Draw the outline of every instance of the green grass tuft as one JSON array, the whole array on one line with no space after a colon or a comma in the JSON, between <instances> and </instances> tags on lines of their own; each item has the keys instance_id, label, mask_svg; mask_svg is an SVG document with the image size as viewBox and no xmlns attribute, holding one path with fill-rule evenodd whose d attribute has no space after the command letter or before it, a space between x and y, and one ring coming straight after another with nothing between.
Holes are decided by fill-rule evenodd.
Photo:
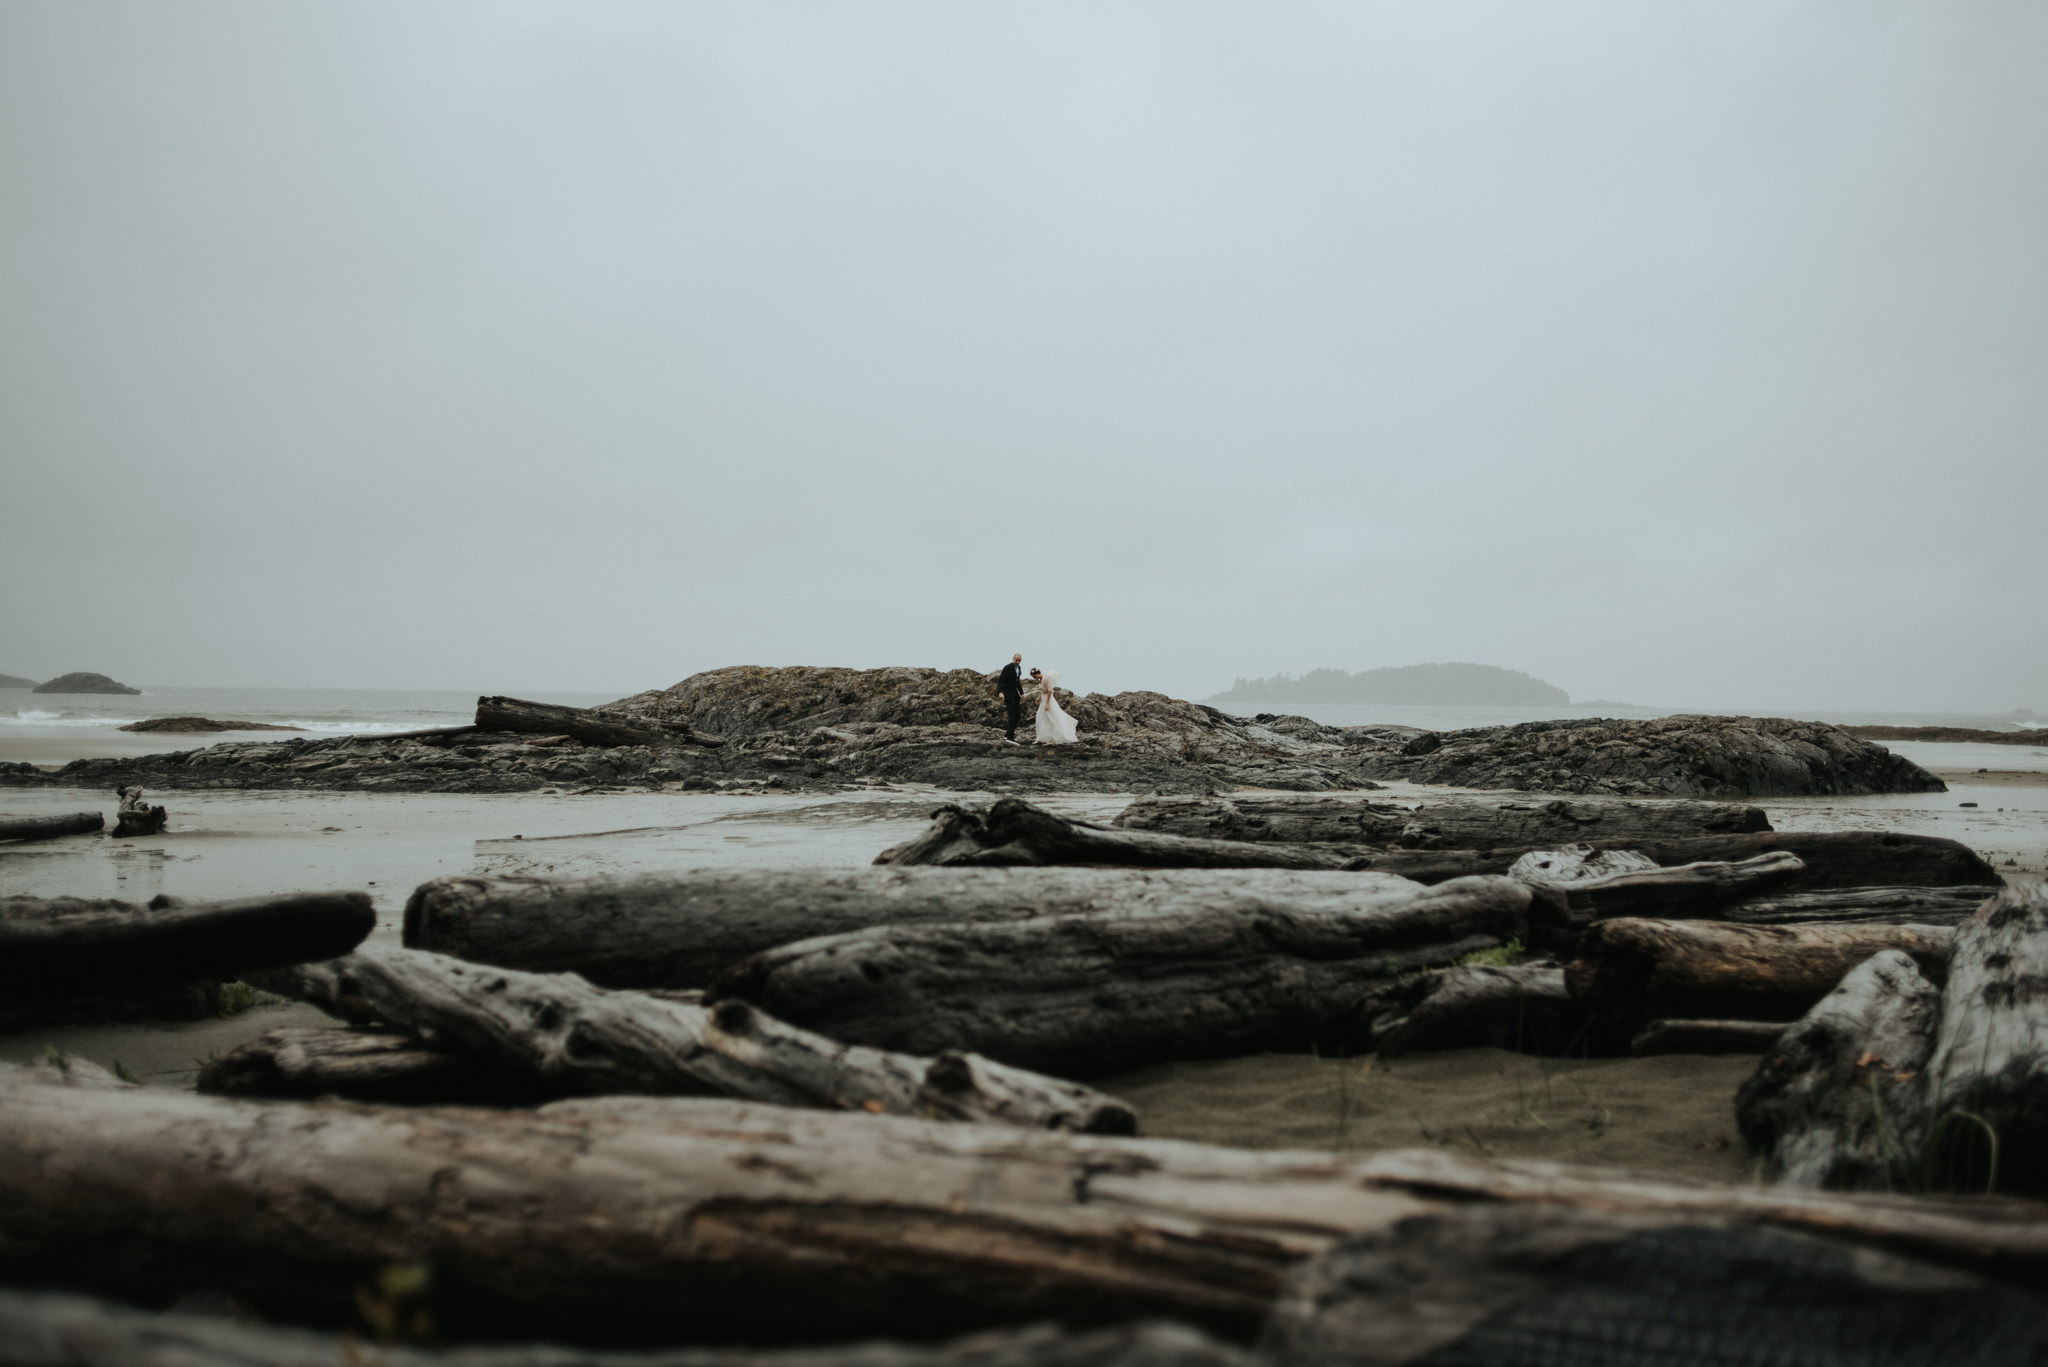
<instances>
[{"instance_id":1,"label":"green grass tuft","mask_svg":"<svg viewBox=\"0 0 2048 1367\"><path fill-rule=\"evenodd\" d=\"M1513 938L1502 945L1468 954L1457 960L1458 965L1476 965L1506 967L1518 963L1527 952L1520 938Z\"/></svg>"}]
</instances>

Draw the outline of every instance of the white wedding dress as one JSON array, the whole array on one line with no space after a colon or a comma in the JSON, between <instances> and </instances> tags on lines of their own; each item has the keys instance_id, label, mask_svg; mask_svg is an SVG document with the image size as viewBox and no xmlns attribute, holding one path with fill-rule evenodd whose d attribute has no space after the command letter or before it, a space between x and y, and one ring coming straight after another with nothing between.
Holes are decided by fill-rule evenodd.
<instances>
[{"instance_id":1,"label":"white wedding dress","mask_svg":"<svg viewBox=\"0 0 2048 1367\"><path fill-rule=\"evenodd\" d=\"M1040 744L1069 744L1078 741L1078 729L1076 720L1061 708L1054 693L1059 676L1051 670L1041 670L1039 703L1035 723L1035 741Z\"/></svg>"}]
</instances>

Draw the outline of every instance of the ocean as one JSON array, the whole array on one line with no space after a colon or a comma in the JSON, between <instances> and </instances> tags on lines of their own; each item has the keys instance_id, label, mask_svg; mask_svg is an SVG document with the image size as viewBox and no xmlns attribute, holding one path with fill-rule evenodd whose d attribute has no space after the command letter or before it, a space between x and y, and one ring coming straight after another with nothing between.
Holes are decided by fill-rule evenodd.
<instances>
[{"instance_id":1,"label":"ocean","mask_svg":"<svg viewBox=\"0 0 2048 1367\"><path fill-rule=\"evenodd\" d=\"M27 690L0 690L0 761L48 763L89 756L142 754L194 748L222 740L282 739L281 733L262 731L207 733L125 733L118 728L131 722L156 717L193 716L295 727L311 735L371 734L467 724L474 720L476 693L438 690L352 690L170 687L145 689L141 694L37 694ZM534 693L531 700L589 707L627 694L609 693Z\"/></svg>"}]
</instances>

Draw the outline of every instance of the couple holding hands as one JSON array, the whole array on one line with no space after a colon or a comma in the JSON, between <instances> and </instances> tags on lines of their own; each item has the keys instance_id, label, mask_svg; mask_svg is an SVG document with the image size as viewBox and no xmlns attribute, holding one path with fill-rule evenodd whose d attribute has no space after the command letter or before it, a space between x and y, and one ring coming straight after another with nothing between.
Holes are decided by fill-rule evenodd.
<instances>
[{"instance_id":1,"label":"couple holding hands","mask_svg":"<svg viewBox=\"0 0 2048 1367\"><path fill-rule=\"evenodd\" d=\"M1035 729L1035 741L1040 744L1073 744L1078 738L1076 721L1061 708L1055 696L1058 674L1033 667L1028 674L1038 689ZM1006 740L1014 743L1016 730L1020 722L1023 694L1022 654L1018 652L1001 670L997 678L996 688L1006 707Z\"/></svg>"}]
</instances>

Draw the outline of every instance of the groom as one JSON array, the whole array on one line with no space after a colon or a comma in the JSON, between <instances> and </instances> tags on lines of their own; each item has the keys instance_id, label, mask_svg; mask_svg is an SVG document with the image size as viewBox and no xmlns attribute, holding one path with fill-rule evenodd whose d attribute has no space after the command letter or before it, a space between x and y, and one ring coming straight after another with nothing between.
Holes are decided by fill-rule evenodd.
<instances>
[{"instance_id":1,"label":"groom","mask_svg":"<svg viewBox=\"0 0 2048 1367\"><path fill-rule=\"evenodd\" d=\"M1012 661L1001 668L997 683L997 690L1005 705L1007 722L1006 731L1006 740L1015 741L1015 733L1020 721L1022 701L1021 674L1022 653L1013 654Z\"/></svg>"}]
</instances>

